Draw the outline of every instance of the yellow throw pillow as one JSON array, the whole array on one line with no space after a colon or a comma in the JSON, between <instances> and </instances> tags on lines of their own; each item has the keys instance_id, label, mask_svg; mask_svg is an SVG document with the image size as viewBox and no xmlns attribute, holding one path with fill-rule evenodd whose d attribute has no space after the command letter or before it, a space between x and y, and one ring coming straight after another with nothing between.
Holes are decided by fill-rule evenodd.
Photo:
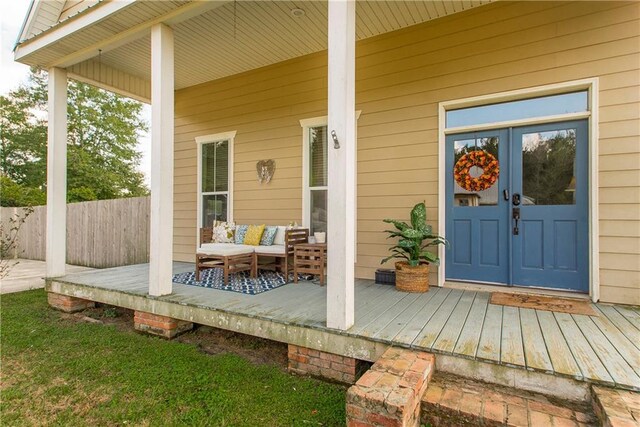
<instances>
[{"instance_id":1,"label":"yellow throw pillow","mask_svg":"<svg viewBox=\"0 0 640 427\"><path fill-rule=\"evenodd\" d=\"M245 235L244 244L246 245L259 246L265 227L265 223L261 225L251 225L249 226Z\"/></svg>"}]
</instances>

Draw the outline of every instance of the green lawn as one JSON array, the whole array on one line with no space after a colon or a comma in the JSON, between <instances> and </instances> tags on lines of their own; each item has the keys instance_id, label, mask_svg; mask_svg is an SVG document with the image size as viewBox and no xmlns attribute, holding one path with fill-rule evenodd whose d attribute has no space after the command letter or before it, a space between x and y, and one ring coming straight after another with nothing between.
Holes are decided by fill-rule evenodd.
<instances>
[{"instance_id":1,"label":"green lawn","mask_svg":"<svg viewBox=\"0 0 640 427\"><path fill-rule=\"evenodd\" d=\"M345 425L345 388L315 380L291 376L275 366L255 365L236 355L210 355L200 352L195 346L146 336L104 325L71 321L47 306L45 291L38 290L1 296L0 425L15 425L195 425L238 426Z\"/></svg>"}]
</instances>

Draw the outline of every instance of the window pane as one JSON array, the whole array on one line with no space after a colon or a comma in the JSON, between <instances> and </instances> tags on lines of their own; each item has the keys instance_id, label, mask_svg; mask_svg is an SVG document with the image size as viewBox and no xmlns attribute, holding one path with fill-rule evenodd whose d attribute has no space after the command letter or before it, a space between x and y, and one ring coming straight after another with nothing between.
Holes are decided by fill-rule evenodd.
<instances>
[{"instance_id":1,"label":"window pane","mask_svg":"<svg viewBox=\"0 0 640 427\"><path fill-rule=\"evenodd\" d=\"M499 174L494 182L487 181L480 183L481 187L478 188L475 181L469 184L466 183L465 178L467 175L473 180L483 175L484 170L477 166L466 167L473 157L472 153L481 153L489 162L493 157L497 162L499 167L499 137L489 137L460 140L454 141L454 172L452 178L454 181L454 206L496 206L498 202Z\"/></svg>"},{"instance_id":2,"label":"window pane","mask_svg":"<svg viewBox=\"0 0 640 427\"><path fill-rule=\"evenodd\" d=\"M228 190L228 145L228 141L219 141L219 142L204 144L202 146L202 192L215 192Z\"/></svg>"},{"instance_id":3,"label":"window pane","mask_svg":"<svg viewBox=\"0 0 640 427\"><path fill-rule=\"evenodd\" d=\"M327 186L327 126L322 126L320 127L314 127L309 129L309 156L310 176L309 187Z\"/></svg>"},{"instance_id":4,"label":"window pane","mask_svg":"<svg viewBox=\"0 0 640 427\"><path fill-rule=\"evenodd\" d=\"M544 132L524 134L522 138L523 183L523 204L540 205L560 205L575 204L576 181L575 177L576 129L568 129Z\"/></svg>"},{"instance_id":5,"label":"window pane","mask_svg":"<svg viewBox=\"0 0 640 427\"><path fill-rule=\"evenodd\" d=\"M227 195L204 195L202 201L202 227L211 227L214 220L225 221L227 220Z\"/></svg>"},{"instance_id":6,"label":"window pane","mask_svg":"<svg viewBox=\"0 0 640 427\"><path fill-rule=\"evenodd\" d=\"M588 95L587 91L556 95L480 106L447 111L446 116L446 128L483 124L538 117L588 111Z\"/></svg>"},{"instance_id":7,"label":"window pane","mask_svg":"<svg viewBox=\"0 0 640 427\"><path fill-rule=\"evenodd\" d=\"M310 208L311 214L310 229L310 233L319 232L327 232L327 190L311 190L310 193Z\"/></svg>"}]
</instances>

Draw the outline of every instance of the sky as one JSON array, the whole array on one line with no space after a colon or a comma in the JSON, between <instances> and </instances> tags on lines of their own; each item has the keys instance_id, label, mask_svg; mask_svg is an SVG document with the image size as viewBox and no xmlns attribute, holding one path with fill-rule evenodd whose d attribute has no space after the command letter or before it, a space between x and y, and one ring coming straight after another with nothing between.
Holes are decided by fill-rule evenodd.
<instances>
[{"instance_id":1,"label":"sky","mask_svg":"<svg viewBox=\"0 0 640 427\"><path fill-rule=\"evenodd\" d=\"M23 22L25 16L29 8L30 0L0 0L0 24L1 28L0 37L0 95L5 95L11 90L16 88L22 83L26 83L29 72L29 67L13 61L13 49ZM139 169L145 174L147 186L149 184L150 168L151 164L150 157L150 135L146 133L140 136L138 150L142 152L143 156ZM145 105L143 109L143 117L149 124L151 116L150 106Z\"/></svg>"}]
</instances>

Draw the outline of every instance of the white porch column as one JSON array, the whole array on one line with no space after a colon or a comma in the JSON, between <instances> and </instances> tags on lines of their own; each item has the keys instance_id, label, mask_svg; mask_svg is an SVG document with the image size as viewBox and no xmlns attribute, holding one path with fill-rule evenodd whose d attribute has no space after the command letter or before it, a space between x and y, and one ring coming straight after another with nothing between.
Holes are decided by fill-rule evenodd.
<instances>
[{"instance_id":1,"label":"white porch column","mask_svg":"<svg viewBox=\"0 0 640 427\"><path fill-rule=\"evenodd\" d=\"M65 275L66 251L66 208L67 180L67 71L60 68L50 68L48 72L48 123L47 146L47 208L46 249L46 277L58 277Z\"/></svg>"},{"instance_id":2,"label":"white porch column","mask_svg":"<svg viewBox=\"0 0 640 427\"><path fill-rule=\"evenodd\" d=\"M151 154L151 171L150 184L151 188L149 294L155 296L166 295L172 292L173 228L173 208L174 108L174 48L173 29L163 24L155 24L151 30L151 73L152 77Z\"/></svg>"},{"instance_id":3,"label":"white porch column","mask_svg":"<svg viewBox=\"0 0 640 427\"><path fill-rule=\"evenodd\" d=\"M354 324L355 217L355 166L356 162L355 101L355 0L329 0L328 11L328 112L329 149L328 164L328 231L327 242L328 248L327 327L346 330ZM338 140L337 144L331 137L333 131Z\"/></svg>"}]
</instances>

